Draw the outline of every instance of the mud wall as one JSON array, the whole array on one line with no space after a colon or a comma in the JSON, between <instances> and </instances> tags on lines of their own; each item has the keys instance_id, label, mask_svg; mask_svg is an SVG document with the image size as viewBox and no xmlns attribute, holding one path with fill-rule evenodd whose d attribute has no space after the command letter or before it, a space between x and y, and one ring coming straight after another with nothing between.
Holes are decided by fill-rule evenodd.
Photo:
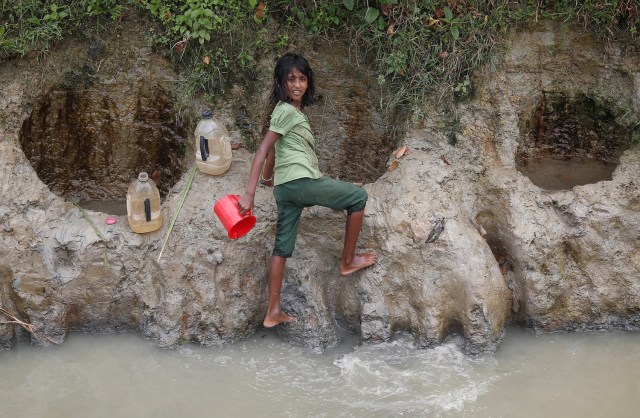
<instances>
[{"instance_id":1,"label":"mud wall","mask_svg":"<svg viewBox=\"0 0 640 418\"><path fill-rule=\"evenodd\" d=\"M638 56L621 52L603 63L604 46L580 32L564 34L555 27L544 25L517 36L500 67L475 74L476 96L458 105L457 143L452 147L445 116L435 104L424 104L430 116L423 128L413 127L403 140L410 148L402 158L391 157L387 140L375 139L371 148L387 155L387 171L364 186L370 195L360 245L379 253L379 264L345 279L338 274L345 215L318 207L305 210L296 249L284 273L283 308L300 319L296 324L278 327L279 334L287 340L321 350L336 343L345 329L358 334L366 342L386 341L408 331L422 347L440 343L453 333L463 333L469 352L493 350L500 344L504 328L511 320L541 331L625 328L636 329L640 320L640 251L637 240L640 230L640 204L637 175L640 169L640 151L632 143L622 153L612 180L551 193L535 186L514 168L518 149L530 131L527 125L543 91L560 91L568 95L585 94L623 103L638 115ZM217 198L242 191L253 155L245 149L236 150L230 171L220 178L197 174L161 260L157 260L168 222L157 232L144 235L131 234L122 216L115 225L104 225L104 213L81 210L54 193L38 176L20 145L20 131L41 95L28 87L31 74L27 61L7 64L0 73L6 94L0 100L0 174L3 199L0 203L0 302L23 320L33 323L41 334L61 343L70 330L105 331L134 330L166 347L192 340L209 346L246 338L260 327L266 307L266 271L275 225L275 207L270 188L259 188L256 198L257 227L246 237L232 242L210 211ZM380 115L368 107L366 98L341 86L339 91L323 90L324 103L337 110L353 108L352 117L331 119L333 131L356 132L359 126L380 126ZM319 73L342 77L332 69L344 67L350 58L335 50L314 51ZM148 61L158 59L139 42L137 59L129 62L136 80L146 68L169 71L167 64L147 66ZM172 219L187 179L184 173L168 192L163 207L164 219ZM327 173L344 164L340 144L320 143ZM9 348L24 333L7 324L0 326L0 344ZM234 125L234 107L218 110L235 140L241 141L240 129ZM314 109L312 124L318 126L322 107ZM553 46L553 63L544 50ZM45 340L32 337L34 343L47 344ZM327 160L343 162L330 167Z\"/></svg>"}]
</instances>

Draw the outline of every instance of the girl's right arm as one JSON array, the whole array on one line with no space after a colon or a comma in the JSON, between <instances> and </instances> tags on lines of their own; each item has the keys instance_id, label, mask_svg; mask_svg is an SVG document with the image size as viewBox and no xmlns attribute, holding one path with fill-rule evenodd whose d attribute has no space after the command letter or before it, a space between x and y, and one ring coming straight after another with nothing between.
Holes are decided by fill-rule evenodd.
<instances>
[{"instance_id":1,"label":"girl's right arm","mask_svg":"<svg viewBox=\"0 0 640 418\"><path fill-rule=\"evenodd\" d=\"M280 137L282 135L269 130L265 135L257 151L253 161L245 191L240 198L238 205L239 210L242 215L253 208L255 193L260 174L261 172L269 151Z\"/></svg>"}]
</instances>

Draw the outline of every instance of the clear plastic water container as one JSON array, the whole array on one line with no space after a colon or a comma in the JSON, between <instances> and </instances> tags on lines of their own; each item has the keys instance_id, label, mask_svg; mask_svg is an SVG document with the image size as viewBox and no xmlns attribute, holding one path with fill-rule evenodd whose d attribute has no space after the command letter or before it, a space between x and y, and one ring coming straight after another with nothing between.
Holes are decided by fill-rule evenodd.
<instances>
[{"instance_id":1,"label":"clear plastic water container","mask_svg":"<svg viewBox=\"0 0 640 418\"><path fill-rule=\"evenodd\" d=\"M158 229L162 226L162 217L160 195L154 181L150 178L146 172L141 172L136 180L132 181L129 186L126 198L128 223L133 232L140 233L145 233L154 231Z\"/></svg>"},{"instance_id":2,"label":"clear plastic water container","mask_svg":"<svg viewBox=\"0 0 640 418\"><path fill-rule=\"evenodd\" d=\"M213 118L211 110L206 110L202 112L202 118L197 125L195 130L196 162L199 170L210 175L221 175L229 169L232 158L232 154L231 145L229 139L229 133L223 124Z\"/></svg>"}]
</instances>

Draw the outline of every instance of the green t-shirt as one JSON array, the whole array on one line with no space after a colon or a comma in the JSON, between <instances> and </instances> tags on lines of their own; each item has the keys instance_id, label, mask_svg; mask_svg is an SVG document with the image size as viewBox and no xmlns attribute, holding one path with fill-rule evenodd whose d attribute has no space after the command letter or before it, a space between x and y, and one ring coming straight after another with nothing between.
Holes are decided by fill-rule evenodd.
<instances>
[{"instance_id":1,"label":"green t-shirt","mask_svg":"<svg viewBox=\"0 0 640 418\"><path fill-rule=\"evenodd\" d=\"M314 179L322 177L315 152L315 141L308 120L304 114L289 103L279 102L272 113L269 130L282 135L275 143L276 156L275 161L275 173L274 184L277 185L301 178L310 178Z\"/></svg>"}]
</instances>

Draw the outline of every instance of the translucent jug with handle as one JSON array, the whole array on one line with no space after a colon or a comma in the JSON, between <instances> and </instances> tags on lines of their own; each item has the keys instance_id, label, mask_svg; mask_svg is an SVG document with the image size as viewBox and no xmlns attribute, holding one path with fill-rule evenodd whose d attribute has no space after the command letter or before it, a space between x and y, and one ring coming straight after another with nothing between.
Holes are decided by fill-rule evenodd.
<instances>
[{"instance_id":1,"label":"translucent jug with handle","mask_svg":"<svg viewBox=\"0 0 640 418\"><path fill-rule=\"evenodd\" d=\"M228 131L222 123L213 118L213 114L211 110L206 110L202 112L202 118L198 123L194 132L196 151L195 155L198 168L201 172L211 175L221 175L229 169L232 158L232 151Z\"/></svg>"}]
</instances>

